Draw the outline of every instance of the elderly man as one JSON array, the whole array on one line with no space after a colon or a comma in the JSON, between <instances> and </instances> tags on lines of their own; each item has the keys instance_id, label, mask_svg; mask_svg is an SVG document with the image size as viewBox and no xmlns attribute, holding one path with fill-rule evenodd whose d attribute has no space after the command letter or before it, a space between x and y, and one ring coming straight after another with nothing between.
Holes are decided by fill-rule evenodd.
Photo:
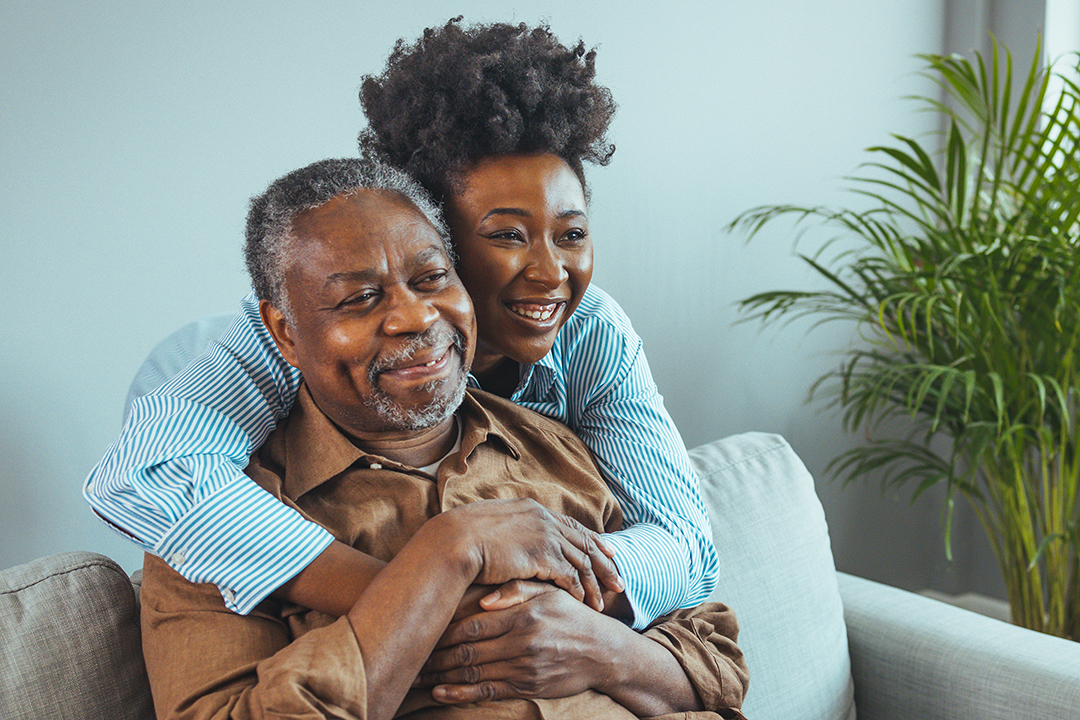
<instances>
[{"instance_id":1,"label":"elderly man","mask_svg":"<svg viewBox=\"0 0 1080 720\"><path fill-rule=\"evenodd\" d=\"M142 593L145 654L158 717L314 717L625 718L701 711L700 717L737 717L746 681L733 615L720 604L664 617L642 636L540 579L552 579L581 599L603 559L588 553L595 532L612 531L622 522L619 508L584 448L565 427L496 397L465 387L476 334L471 304L454 271L446 235L435 210L412 182L398 172L357 159L320 162L281 178L251 204L246 252L264 323L288 362L301 370L305 381L292 413L253 457L246 472L266 489L333 533L337 540L386 562L356 585L357 600L341 619L271 599L246 617L227 610L216 587L189 583L155 556L146 555ZM489 596L482 611L475 599L509 580L500 602ZM553 523L554 512L574 519Z\"/></svg>"}]
</instances>

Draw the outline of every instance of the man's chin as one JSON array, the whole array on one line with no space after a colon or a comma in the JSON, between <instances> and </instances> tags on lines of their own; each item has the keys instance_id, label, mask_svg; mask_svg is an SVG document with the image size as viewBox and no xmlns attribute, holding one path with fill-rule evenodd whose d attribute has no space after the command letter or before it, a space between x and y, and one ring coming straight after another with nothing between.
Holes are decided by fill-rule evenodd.
<instances>
[{"instance_id":1,"label":"man's chin","mask_svg":"<svg viewBox=\"0 0 1080 720\"><path fill-rule=\"evenodd\" d=\"M446 380L430 383L417 389L417 395L424 396L413 402L401 402L382 392L377 393L372 397L371 409L375 411L389 427L401 430L425 430L441 423L453 414L462 402L466 387L465 377L462 373L460 380L452 384Z\"/></svg>"}]
</instances>

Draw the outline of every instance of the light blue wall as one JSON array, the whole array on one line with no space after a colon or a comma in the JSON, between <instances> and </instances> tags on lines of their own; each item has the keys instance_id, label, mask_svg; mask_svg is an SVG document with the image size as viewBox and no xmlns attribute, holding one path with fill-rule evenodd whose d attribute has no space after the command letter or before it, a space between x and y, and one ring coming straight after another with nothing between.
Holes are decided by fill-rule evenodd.
<instances>
[{"instance_id":1,"label":"light blue wall","mask_svg":"<svg viewBox=\"0 0 1080 720\"><path fill-rule=\"evenodd\" d=\"M936 506L826 482L820 471L830 457L850 444L836 419L803 402L807 388L849 340L842 329L765 331L733 324L733 301L758 291L804 283L807 275L790 254L791 236L778 227L748 247L722 229L740 211L765 202L828 203L845 199L837 190L862 159L861 149L897 132L916 134L932 129L899 97L929 89L911 55L944 49L943 0L838 0L824 4L785 0L639 3L548 0L544 2L119 2L73 3L41 0L0 5L3 263L0 267L0 296L7 320L0 362L0 400L8 416L0 431L0 480L7 496L0 513L0 567L55 551L83 548L111 554L133 570L140 555L95 520L79 496L80 482L117 432L128 382L146 353L163 335L194 317L233 308L247 287L238 249L246 199L283 172L321 157L353 154L361 121L356 95L360 74L378 70L394 41L462 11L471 20L548 20L560 37L599 46L599 73L621 105L612 133L618 149L612 166L591 172L597 283L623 303L644 339L659 386L689 445L750 428L786 434L819 479L840 567L908 587L965 585L966 571L943 567Z\"/></svg>"}]
</instances>

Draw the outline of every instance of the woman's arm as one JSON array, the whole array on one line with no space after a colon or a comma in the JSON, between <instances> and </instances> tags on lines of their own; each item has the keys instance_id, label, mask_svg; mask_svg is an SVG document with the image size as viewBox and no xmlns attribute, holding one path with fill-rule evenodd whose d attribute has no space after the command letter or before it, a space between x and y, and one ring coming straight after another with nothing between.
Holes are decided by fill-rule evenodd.
<instances>
[{"instance_id":1,"label":"woman's arm","mask_svg":"<svg viewBox=\"0 0 1080 720\"><path fill-rule=\"evenodd\" d=\"M555 394L540 385L538 390L527 386L521 400L523 405L563 421L586 443L624 512L624 530L604 537L616 551L616 559L634 615L633 628L644 629L652 620L677 608L696 605L708 598L717 583L718 563L708 518L683 440L663 405L642 348L642 343L618 304L599 289L591 286L577 311L564 328L551 355L540 362L562 387ZM562 393L561 404L549 399Z\"/></svg>"},{"instance_id":2,"label":"woman's arm","mask_svg":"<svg viewBox=\"0 0 1080 720\"><path fill-rule=\"evenodd\" d=\"M291 407L300 380L299 373L283 360L262 324L254 294L248 294L228 331L180 374L149 395L135 399L123 431L85 481L84 495L96 513L127 537L162 559L190 581L217 584L229 608L244 614L314 560L332 541L330 534L275 499L242 473L250 455Z\"/></svg>"}]
</instances>

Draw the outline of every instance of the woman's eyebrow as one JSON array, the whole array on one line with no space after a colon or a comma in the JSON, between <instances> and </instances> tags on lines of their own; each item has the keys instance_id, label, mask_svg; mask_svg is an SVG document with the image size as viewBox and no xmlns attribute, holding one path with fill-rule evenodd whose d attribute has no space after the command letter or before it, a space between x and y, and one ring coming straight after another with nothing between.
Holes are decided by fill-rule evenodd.
<instances>
[{"instance_id":1,"label":"woman's eyebrow","mask_svg":"<svg viewBox=\"0 0 1080 720\"><path fill-rule=\"evenodd\" d=\"M526 210L521 208L503 207L501 208L494 208L488 211L483 217L481 221L485 220L494 215L510 215L522 217L529 217L530 213Z\"/></svg>"},{"instance_id":2,"label":"woman's eyebrow","mask_svg":"<svg viewBox=\"0 0 1080 720\"><path fill-rule=\"evenodd\" d=\"M504 207L506 208L494 208L486 213L481 220L481 222L495 215L511 215L521 217L529 217L532 215L527 210L520 208ZM585 211L573 208L558 212L556 217L560 219L575 217L586 217Z\"/></svg>"}]
</instances>

